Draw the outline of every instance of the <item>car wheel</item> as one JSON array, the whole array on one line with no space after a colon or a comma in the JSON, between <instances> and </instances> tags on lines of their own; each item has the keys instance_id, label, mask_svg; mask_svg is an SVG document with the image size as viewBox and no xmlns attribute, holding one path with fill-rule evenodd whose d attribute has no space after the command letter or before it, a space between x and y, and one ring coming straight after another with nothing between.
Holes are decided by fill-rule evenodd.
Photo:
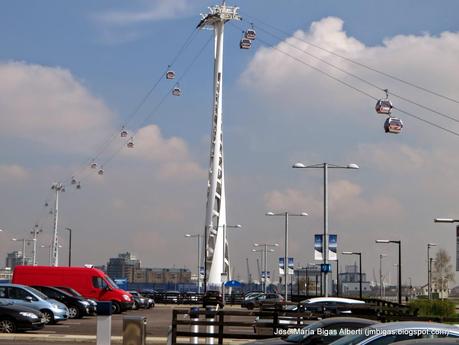
<instances>
[{"instance_id":1,"label":"car wheel","mask_svg":"<svg viewBox=\"0 0 459 345\"><path fill-rule=\"evenodd\" d=\"M14 321L10 319L1 319L0 322L0 333L14 333L16 330L16 326Z\"/></svg>"},{"instance_id":2,"label":"car wheel","mask_svg":"<svg viewBox=\"0 0 459 345\"><path fill-rule=\"evenodd\" d=\"M119 314L121 312L121 308L119 303L115 301L112 301L112 313L115 314Z\"/></svg>"},{"instance_id":3,"label":"car wheel","mask_svg":"<svg viewBox=\"0 0 459 345\"><path fill-rule=\"evenodd\" d=\"M45 325L49 324L53 324L55 323L54 316L52 312L48 310L41 310L42 314L43 314L43 318Z\"/></svg>"},{"instance_id":4,"label":"car wheel","mask_svg":"<svg viewBox=\"0 0 459 345\"><path fill-rule=\"evenodd\" d=\"M80 315L80 311L78 307L76 306L70 306L68 307L69 311L69 318L72 319L76 319L81 317Z\"/></svg>"}]
</instances>

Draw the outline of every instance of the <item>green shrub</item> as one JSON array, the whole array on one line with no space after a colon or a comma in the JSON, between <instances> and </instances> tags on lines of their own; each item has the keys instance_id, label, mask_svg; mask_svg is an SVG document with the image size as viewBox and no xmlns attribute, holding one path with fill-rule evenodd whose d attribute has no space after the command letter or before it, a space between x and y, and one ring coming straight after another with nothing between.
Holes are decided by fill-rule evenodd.
<instances>
[{"instance_id":1,"label":"green shrub","mask_svg":"<svg viewBox=\"0 0 459 345\"><path fill-rule=\"evenodd\" d=\"M455 317L455 304L449 301L445 300L422 300L418 299L410 302L409 306L414 309L418 309L418 316L425 316L430 317L428 316L445 317Z\"/></svg>"}]
</instances>

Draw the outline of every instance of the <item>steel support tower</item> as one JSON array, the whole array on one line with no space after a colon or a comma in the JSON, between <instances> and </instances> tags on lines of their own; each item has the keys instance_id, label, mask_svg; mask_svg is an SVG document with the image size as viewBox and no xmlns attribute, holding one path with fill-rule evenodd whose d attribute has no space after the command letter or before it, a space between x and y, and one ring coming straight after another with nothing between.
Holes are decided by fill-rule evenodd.
<instances>
[{"instance_id":1,"label":"steel support tower","mask_svg":"<svg viewBox=\"0 0 459 345\"><path fill-rule=\"evenodd\" d=\"M226 222L226 207L224 173L223 146L222 115L223 58L224 24L231 20L240 20L238 13L238 7L226 6L225 1L220 5L216 5L210 8L208 14L201 14L202 18L197 27L201 29L207 28L214 31L214 76L213 99L212 120L210 154L207 195L204 239L205 243L204 258L204 290L211 289L220 289L222 282L221 278L224 273L230 278L228 245L225 232Z\"/></svg>"}]
</instances>

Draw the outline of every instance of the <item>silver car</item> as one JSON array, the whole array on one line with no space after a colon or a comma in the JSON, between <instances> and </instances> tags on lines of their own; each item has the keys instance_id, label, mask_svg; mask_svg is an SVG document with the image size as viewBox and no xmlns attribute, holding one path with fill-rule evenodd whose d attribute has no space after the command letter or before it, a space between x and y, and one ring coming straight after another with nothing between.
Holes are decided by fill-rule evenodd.
<instances>
[{"instance_id":1,"label":"silver car","mask_svg":"<svg viewBox=\"0 0 459 345\"><path fill-rule=\"evenodd\" d=\"M0 301L10 302L11 303L24 306L38 310L42 312L44 321L47 324L52 324L69 318L69 311L65 305L55 300L49 298L38 290L27 286L14 284L0 284Z\"/></svg>"},{"instance_id":2,"label":"silver car","mask_svg":"<svg viewBox=\"0 0 459 345\"><path fill-rule=\"evenodd\" d=\"M408 321L406 322L397 322L373 325L369 327L359 330L330 344L333 345L363 345L370 344L377 345L390 344L406 340L430 338L455 338L459 339L459 327L444 324L427 322L420 322Z\"/></svg>"}]
</instances>

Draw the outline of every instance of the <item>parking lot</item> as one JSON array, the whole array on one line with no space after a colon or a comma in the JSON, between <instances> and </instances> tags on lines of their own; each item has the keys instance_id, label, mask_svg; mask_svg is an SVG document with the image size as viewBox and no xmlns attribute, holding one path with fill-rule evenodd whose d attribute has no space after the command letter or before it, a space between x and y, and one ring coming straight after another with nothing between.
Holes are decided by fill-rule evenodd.
<instances>
[{"instance_id":1,"label":"parking lot","mask_svg":"<svg viewBox=\"0 0 459 345\"><path fill-rule=\"evenodd\" d=\"M95 340L90 339L88 336L95 339L97 327L97 317L93 316L80 319L72 319L53 325L47 325L42 330L36 331L30 331L23 334L12 335L4 334L0 334L0 344L42 344L51 343L56 345L65 344L94 344ZM176 304L164 305L159 304L150 309L131 310L122 314L117 314L112 316L112 336L115 337L114 343L121 343L123 319L124 316L143 316L147 318L147 337L149 337L149 343L161 344L165 344L168 331L172 318L172 309L179 308L189 309L191 305L174 305ZM240 306L226 306L225 309L240 309Z\"/></svg>"}]
</instances>

